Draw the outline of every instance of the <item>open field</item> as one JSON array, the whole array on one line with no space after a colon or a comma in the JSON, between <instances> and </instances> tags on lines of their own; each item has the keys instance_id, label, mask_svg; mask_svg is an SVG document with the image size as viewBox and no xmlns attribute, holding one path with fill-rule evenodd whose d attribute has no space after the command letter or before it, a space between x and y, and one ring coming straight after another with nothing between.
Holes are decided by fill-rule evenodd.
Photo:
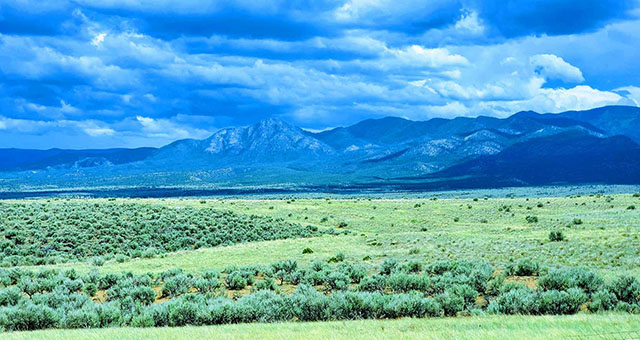
<instances>
[{"instance_id":1,"label":"open field","mask_svg":"<svg viewBox=\"0 0 640 340\"><path fill-rule=\"evenodd\" d=\"M586 266L603 274L640 273L640 209L629 209L640 205L640 198L629 195L579 197L476 199L364 199L342 200L332 199L230 200L216 199L206 200L184 199L138 200L118 199L115 203L183 207L230 210L239 213L269 216L300 224L350 232L346 235L327 235L309 238L253 242L221 247L182 251L149 259L132 259L126 262L108 261L100 270L113 271L156 272L176 267L191 271L200 271L234 265L266 264L278 260L291 258L307 263L343 252L347 259L360 261L369 255L371 264L379 263L386 257L433 262L440 260L483 259L501 268L512 259L529 257L550 266ZM560 229L567 238L562 242L549 242L548 233ZM75 263L56 266L87 270L92 266L88 263ZM300 252L306 247L312 248L315 253L305 255ZM537 217L537 222L528 222L526 216ZM93 200L99 204L107 200ZM12 205L17 201L5 201ZM338 228L342 222L347 226Z\"/></svg>"},{"instance_id":2,"label":"open field","mask_svg":"<svg viewBox=\"0 0 640 340\"><path fill-rule=\"evenodd\" d=\"M308 338L363 338L523 338L576 337L623 331L627 337L637 337L640 306L640 208L640 194L619 194L560 197L511 198L341 199L82 199L14 200L0 202L1 248L5 255L0 270L0 326L10 330L107 327L99 330L50 330L1 334L6 338L55 339L59 338L170 339L186 336L235 338L294 338L303 333ZM18 323L27 308L40 317ZM354 319L397 319L294 323L282 321L350 320ZM150 330L113 326L156 326ZM572 316L532 316L540 314L577 314ZM200 325L181 329L163 326ZM47 242L52 235L63 244ZM12 263L47 263L39 265L17 265Z\"/></svg>"},{"instance_id":3,"label":"open field","mask_svg":"<svg viewBox=\"0 0 640 340\"><path fill-rule=\"evenodd\" d=\"M488 339L613 339L636 338L640 337L640 317L629 315L599 315L543 316L500 316L465 318L377 320L368 320L337 322L283 323L267 324L247 324L197 327L163 328L114 328L94 330L51 330L0 334L0 339L7 340L96 340L100 339L121 340L130 340L217 339L319 339L347 340L358 339L471 339L477 340Z\"/></svg>"}]
</instances>

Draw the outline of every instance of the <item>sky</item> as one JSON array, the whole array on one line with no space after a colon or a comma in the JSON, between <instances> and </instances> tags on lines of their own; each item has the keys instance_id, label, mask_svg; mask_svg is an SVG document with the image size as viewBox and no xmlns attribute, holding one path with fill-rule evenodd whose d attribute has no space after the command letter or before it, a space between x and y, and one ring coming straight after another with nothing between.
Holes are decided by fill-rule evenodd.
<instances>
[{"instance_id":1,"label":"sky","mask_svg":"<svg viewBox=\"0 0 640 340\"><path fill-rule=\"evenodd\" d=\"M0 148L94 148L160 146L182 138L205 138L221 127L248 125L273 116L304 128L317 130L352 124L364 119L397 116L415 120L481 115L503 117L519 111L557 112L611 105L640 105L640 0L424 0L343 0L339 1L295 0L0 0Z\"/></svg>"}]
</instances>

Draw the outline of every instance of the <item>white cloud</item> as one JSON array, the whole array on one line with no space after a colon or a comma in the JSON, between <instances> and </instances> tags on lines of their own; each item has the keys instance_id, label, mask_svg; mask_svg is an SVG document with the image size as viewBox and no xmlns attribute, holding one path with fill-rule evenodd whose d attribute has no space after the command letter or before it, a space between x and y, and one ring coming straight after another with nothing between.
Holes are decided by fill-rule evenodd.
<instances>
[{"instance_id":1,"label":"white cloud","mask_svg":"<svg viewBox=\"0 0 640 340\"><path fill-rule=\"evenodd\" d=\"M93 137L100 136L109 136L115 134L115 130L114 130L110 128L83 128L84 132Z\"/></svg>"},{"instance_id":2,"label":"white cloud","mask_svg":"<svg viewBox=\"0 0 640 340\"><path fill-rule=\"evenodd\" d=\"M465 31L474 34L479 34L483 33L485 29L483 25L481 24L480 20L476 11L471 11L464 14L463 15L460 20L456 22L454 26L456 30Z\"/></svg>"},{"instance_id":3,"label":"white cloud","mask_svg":"<svg viewBox=\"0 0 640 340\"><path fill-rule=\"evenodd\" d=\"M400 63L404 66L417 67L426 67L437 68L445 66L454 66L467 65L468 61L464 56L457 54L452 54L445 48L427 48L417 45L412 45L403 49L392 49L388 50L389 54L393 55L399 63Z\"/></svg>"},{"instance_id":4,"label":"white cloud","mask_svg":"<svg viewBox=\"0 0 640 340\"><path fill-rule=\"evenodd\" d=\"M91 44L97 47L99 47L104 41L107 34L105 33L98 33L100 34L96 34L91 41Z\"/></svg>"},{"instance_id":5,"label":"white cloud","mask_svg":"<svg viewBox=\"0 0 640 340\"><path fill-rule=\"evenodd\" d=\"M552 112L557 112L569 110L583 110L606 105L618 104L623 98L619 95L613 92L605 91L601 91L585 85L581 85L568 89L540 89L540 94L532 100L536 101L540 97L545 98L541 101L551 101L547 111Z\"/></svg>"},{"instance_id":6,"label":"white cloud","mask_svg":"<svg viewBox=\"0 0 640 340\"><path fill-rule=\"evenodd\" d=\"M612 90L615 92L623 95L631 101L637 106L640 106L640 87L632 86L625 86L627 87L622 87Z\"/></svg>"},{"instance_id":7,"label":"white cloud","mask_svg":"<svg viewBox=\"0 0 640 340\"><path fill-rule=\"evenodd\" d=\"M568 63L559 57L551 54L538 54L540 55L535 55L530 58L530 62L541 74L550 79L558 79L571 82L583 82L584 78L580 69Z\"/></svg>"},{"instance_id":8,"label":"white cloud","mask_svg":"<svg viewBox=\"0 0 640 340\"><path fill-rule=\"evenodd\" d=\"M171 140L190 138L204 138L209 136L212 132L207 130L191 128L177 123L169 119L157 119L141 116L136 116L136 120L142 127L141 131L145 136L155 138L163 138Z\"/></svg>"}]
</instances>

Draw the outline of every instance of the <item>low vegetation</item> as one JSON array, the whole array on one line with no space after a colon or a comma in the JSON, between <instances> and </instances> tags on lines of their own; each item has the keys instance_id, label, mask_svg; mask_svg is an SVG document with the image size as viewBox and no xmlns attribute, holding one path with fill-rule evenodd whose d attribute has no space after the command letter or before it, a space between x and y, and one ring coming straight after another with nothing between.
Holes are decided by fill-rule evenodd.
<instances>
[{"instance_id":1,"label":"low vegetation","mask_svg":"<svg viewBox=\"0 0 640 340\"><path fill-rule=\"evenodd\" d=\"M187 274L178 268L157 274L107 273L90 272L80 275L76 271L3 269L0 273L0 328L11 331L31 330L49 328L95 328L119 326L150 327L200 325L258 322L351 320L358 319L392 319L404 317L433 317L488 314L552 314L574 314L581 310L596 312L610 311L640 313L640 280L631 276L619 276L607 282L589 269L579 267L548 270L530 260L522 260L505 271L496 270L489 263L460 261L427 264L386 259L378 268L369 268L361 264L342 261L336 264L317 261L306 267L299 266L295 260L278 261L267 266L228 267L222 273L212 270L200 275Z\"/></svg>"},{"instance_id":2,"label":"low vegetation","mask_svg":"<svg viewBox=\"0 0 640 340\"><path fill-rule=\"evenodd\" d=\"M70 328L193 326L263 322L279 322L414 318L439 319L443 317L472 316L460 320L521 315L552 315L604 313L640 314L640 272L636 269L640 246L637 229L640 211L628 207L640 203L633 195L604 195L496 199L482 196L476 199L371 199L193 200L63 199L0 202L0 309L0 329L7 331L50 329L51 336Z\"/></svg>"},{"instance_id":3,"label":"low vegetation","mask_svg":"<svg viewBox=\"0 0 640 340\"><path fill-rule=\"evenodd\" d=\"M0 262L0 266L37 265L59 263L89 259L96 265L104 264L105 259L110 259L116 256L136 258L141 257L150 258L162 253L227 245L255 241L317 236L325 232L314 226L288 222L280 218L241 214L226 210L218 210L210 208L175 207L134 203L116 203L105 201L92 203L79 201L54 200L49 202L0 203Z\"/></svg>"}]
</instances>

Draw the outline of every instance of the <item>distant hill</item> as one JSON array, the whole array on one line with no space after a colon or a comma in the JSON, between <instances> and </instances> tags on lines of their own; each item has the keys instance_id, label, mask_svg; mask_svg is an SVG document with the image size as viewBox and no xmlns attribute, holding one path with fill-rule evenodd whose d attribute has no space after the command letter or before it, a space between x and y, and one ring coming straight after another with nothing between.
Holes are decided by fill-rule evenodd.
<instances>
[{"instance_id":1,"label":"distant hill","mask_svg":"<svg viewBox=\"0 0 640 340\"><path fill-rule=\"evenodd\" d=\"M534 139L515 144L495 155L481 157L451 167L443 171L432 174L428 177L438 178L473 177L490 177L506 179L525 185L544 185L570 183L587 183L592 182L616 184L627 184L640 183L640 146L628 137L624 136L617 136L601 138L579 133L565 133Z\"/></svg>"},{"instance_id":2,"label":"distant hill","mask_svg":"<svg viewBox=\"0 0 640 340\"><path fill-rule=\"evenodd\" d=\"M127 149L121 148L97 150L68 150L60 149L38 150L13 149L0 149L0 171L12 171L44 169L53 167L66 168L77 168L124 164L143 160L153 155L156 150L155 148L147 148Z\"/></svg>"},{"instance_id":3,"label":"distant hill","mask_svg":"<svg viewBox=\"0 0 640 340\"><path fill-rule=\"evenodd\" d=\"M24 185L83 186L106 185L187 186L215 185L346 186L364 183L371 186L391 180L429 181L431 189L441 179L449 185L464 178L466 186L489 187L511 184L536 185L555 183L640 183L639 143L640 139L640 107L609 106L585 111L572 111L555 114L541 114L529 111L519 112L507 118L481 117L413 121L396 117L369 119L347 127L340 127L317 133L306 131L278 119L271 118L249 126L224 128L203 140L180 140L159 148L90 150L36 150L0 149L0 186L7 187Z\"/></svg>"}]
</instances>

